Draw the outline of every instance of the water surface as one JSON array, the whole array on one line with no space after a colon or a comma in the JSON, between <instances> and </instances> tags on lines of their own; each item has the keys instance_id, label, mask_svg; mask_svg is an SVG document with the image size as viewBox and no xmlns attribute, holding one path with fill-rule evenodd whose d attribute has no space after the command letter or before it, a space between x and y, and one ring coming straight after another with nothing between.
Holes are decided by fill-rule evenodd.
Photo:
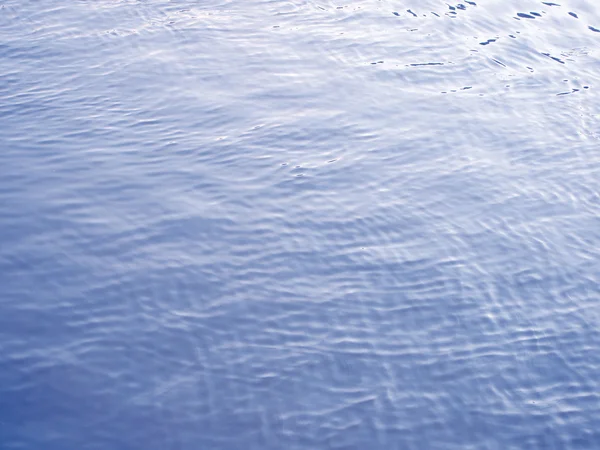
<instances>
[{"instance_id":1,"label":"water surface","mask_svg":"<svg viewBox=\"0 0 600 450\"><path fill-rule=\"evenodd\" d=\"M0 13L0 448L4 449L567 449L600 447L600 123L600 7L590 0L552 2L505 0L453 3L434 0L278 1L2 0Z\"/></svg>"}]
</instances>

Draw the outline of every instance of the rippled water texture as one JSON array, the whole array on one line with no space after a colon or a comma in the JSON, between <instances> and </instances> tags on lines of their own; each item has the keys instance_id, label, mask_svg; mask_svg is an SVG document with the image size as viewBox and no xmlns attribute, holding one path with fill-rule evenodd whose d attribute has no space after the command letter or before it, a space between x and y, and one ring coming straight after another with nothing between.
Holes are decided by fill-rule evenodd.
<instances>
[{"instance_id":1,"label":"rippled water texture","mask_svg":"<svg viewBox=\"0 0 600 450\"><path fill-rule=\"evenodd\" d=\"M556 1L489 0L450 5L438 0L383 1L131 0L0 0L0 447L4 449L212 449L567 449L600 447L600 59L600 4L591 0Z\"/></svg>"}]
</instances>

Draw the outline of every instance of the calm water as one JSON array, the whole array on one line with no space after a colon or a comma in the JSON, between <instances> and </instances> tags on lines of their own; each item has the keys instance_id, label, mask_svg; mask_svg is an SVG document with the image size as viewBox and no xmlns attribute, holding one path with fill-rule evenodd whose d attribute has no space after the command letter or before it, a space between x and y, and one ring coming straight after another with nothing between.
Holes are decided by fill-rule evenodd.
<instances>
[{"instance_id":1,"label":"calm water","mask_svg":"<svg viewBox=\"0 0 600 450\"><path fill-rule=\"evenodd\" d=\"M600 447L600 6L593 0L558 1L493 0L447 4L443 1L230 0L2 0L0 4L0 449L133 449L568 449Z\"/></svg>"}]
</instances>

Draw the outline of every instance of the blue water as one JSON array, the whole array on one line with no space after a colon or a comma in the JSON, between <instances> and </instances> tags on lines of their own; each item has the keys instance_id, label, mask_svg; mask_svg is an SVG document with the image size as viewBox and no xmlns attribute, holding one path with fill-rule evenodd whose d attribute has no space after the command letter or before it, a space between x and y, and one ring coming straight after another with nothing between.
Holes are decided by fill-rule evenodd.
<instances>
[{"instance_id":1,"label":"blue water","mask_svg":"<svg viewBox=\"0 0 600 450\"><path fill-rule=\"evenodd\" d=\"M491 0L448 4L440 0L228 0L1 0L0 5L0 449L126 449L555 449L600 448L600 4L592 0L541 1Z\"/></svg>"}]
</instances>

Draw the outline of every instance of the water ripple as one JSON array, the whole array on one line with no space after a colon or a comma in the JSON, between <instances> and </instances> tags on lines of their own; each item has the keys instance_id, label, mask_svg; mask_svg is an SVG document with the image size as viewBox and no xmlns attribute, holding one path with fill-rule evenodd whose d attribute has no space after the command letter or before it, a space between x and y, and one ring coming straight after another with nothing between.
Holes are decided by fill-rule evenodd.
<instances>
[{"instance_id":1,"label":"water ripple","mask_svg":"<svg viewBox=\"0 0 600 450\"><path fill-rule=\"evenodd\" d=\"M589 1L404 2L240 1L5 1L0 7L0 166L0 364L0 440L3 448L161 449L468 448L593 448L600 438L597 371L600 366L600 310L597 305L600 250L600 169L597 88L600 9Z\"/></svg>"}]
</instances>

